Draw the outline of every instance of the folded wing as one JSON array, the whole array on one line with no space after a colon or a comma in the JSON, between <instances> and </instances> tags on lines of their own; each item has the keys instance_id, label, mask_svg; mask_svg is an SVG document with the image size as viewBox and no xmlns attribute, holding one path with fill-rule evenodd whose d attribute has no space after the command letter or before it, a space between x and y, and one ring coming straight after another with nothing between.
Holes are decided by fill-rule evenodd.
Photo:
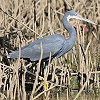
<instances>
[{"instance_id":1,"label":"folded wing","mask_svg":"<svg viewBox=\"0 0 100 100\"><path fill-rule=\"evenodd\" d=\"M59 52L62 48L63 46L63 44L65 40L63 36L59 34L53 34L55 35L44 36L46 37L33 41L35 42L31 42L31 43L27 45L22 48L21 49L21 53L20 57L23 58L28 58L32 61L36 61L40 59L41 53L41 48L43 51L42 59L48 59L50 56L50 52L52 57L55 57ZM19 56L19 51L14 51L8 55L8 58L18 58Z\"/></svg>"}]
</instances>

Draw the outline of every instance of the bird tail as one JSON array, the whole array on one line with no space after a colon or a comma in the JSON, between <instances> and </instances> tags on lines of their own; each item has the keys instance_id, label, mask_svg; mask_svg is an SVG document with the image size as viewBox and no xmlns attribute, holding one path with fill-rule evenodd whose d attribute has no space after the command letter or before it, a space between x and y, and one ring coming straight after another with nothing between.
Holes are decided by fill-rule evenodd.
<instances>
[{"instance_id":1,"label":"bird tail","mask_svg":"<svg viewBox=\"0 0 100 100\"><path fill-rule=\"evenodd\" d=\"M7 58L11 58L16 59L14 58L19 58L19 51L13 51L13 52L8 54Z\"/></svg>"}]
</instances>

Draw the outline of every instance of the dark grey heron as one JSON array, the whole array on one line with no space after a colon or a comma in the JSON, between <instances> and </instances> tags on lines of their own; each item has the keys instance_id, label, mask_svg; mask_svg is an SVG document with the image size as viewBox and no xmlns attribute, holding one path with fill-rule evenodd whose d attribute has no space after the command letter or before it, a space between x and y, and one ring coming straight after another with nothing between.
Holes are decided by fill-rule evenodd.
<instances>
[{"instance_id":1,"label":"dark grey heron","mask_svg":"<svg viewBox=\"0 0 100 100\"><path fill-rule=\"evenodd\" d=\"M37 62L35 61L39 61L41 54L41 43L42 45L43 52L42 56L42 60L44 61L48 61L48 60L50 56L51 53L51 57L52 59L56 57L57 57L57 58L63 55L69 51L71 50L75 43L76 39L76 31L72 25L70 23L70 19L77 19L82 20L88 22L92 24L96 24L95 23L87 19L83 18L79 15L73 10L72 10L65 12L63 19L63 23L64 27L69 33L69 38L67 39L63 38L65 37L59 34L55 34L47 36L45 36L42 38L38 39L33 42L32 42L25 46L21 48L21 51L20 58L28 58L32 61ZM8 55L8 58L12 58L14 59L19 57L19 51L17 50L18 51L14 51Z\"/></svg>"}]
</instances>

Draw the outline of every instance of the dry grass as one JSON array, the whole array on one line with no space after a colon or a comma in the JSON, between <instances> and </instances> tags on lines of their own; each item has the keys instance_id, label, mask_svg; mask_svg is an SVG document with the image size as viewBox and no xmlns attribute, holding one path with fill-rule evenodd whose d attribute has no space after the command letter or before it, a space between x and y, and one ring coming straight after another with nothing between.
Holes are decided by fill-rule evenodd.
<instances>
[{"instance_id":1,"label":"dry grass","mask_svg":"<svg viewBox=\"0 0 100 100\"><path fill-rule=\"evenodd\" d=\"M85 25L86 24L89 30L86 34L85 29L80 27L82 23L80 21L77 25L77 40L72 52L58 59L54 59L51 63L50 61L48 67L45 71L44 74L44 78L41 84L38 80L38 74L40 70L40 68L41 58L37 66L36 76L34 80L34 84L33 84L33 80L29 79L30 80L29 84L32 84L34 87L31 93L29 91L25 91L25 84L26 80L25 76L26 72L26 66L29 66L25 63L26 61L19 59L15 61L8 61L6 57L7 53L13 50L19 49L27 44L32 41L43 36L58 33L62 34L66 37L68 36L66 30L65 32L63 26L62 22L62 18L65 11L69 9L73 9L86 18L90 19L96 23L100 24L100 0L90 0L92 1L86 0L39 0L0 0L0 54L0 100L7 100L5 99L14 100L28 100L28 99L30 95L30 100L34 100L36 99L38 100L41 95L45 95L43 97L43 99L49 100L50 99L49 95L53 94L50 91L56 87L56 86L61 88L61 87L65 88L68 84L70 88L69 91L67 88L67 95L66 93L67 100L69 100L68 94L70 89L72 90L73 88L72 86L71 88L72 82L75 83L77 82L74 82L71 76L76 75L77 75L79 71L83 76L84 72L87 76L87 79L84 84L84 77L81 80L81 88L80 90L74 99L75 100L77 99L85 87L91 87L91 85L89 85L89 79L94 78L94 84L96 84L92 86L92 89L96 88L100 88L99 84L100 78L99 79L100 71L100 27L98 26L93 26L87 23L83 24ZM47 81L49 82L49 88L47 89L46 90L47 78L51 72L52 76L51 81ZM23 72L21 76L22 83L20 85L19 68L23 68ZM56 72L56 68L60 69L61 73L60 72L60 77L55 74ZM37 91L40 90L42 86L44 87L42 92ZM74 73L73 70L77 72ZM41 56L42 58L42 53ZM67 78L66 76L67 73ZM55 84L54 82L55 79Z\"/></svg>"}]
</instances>

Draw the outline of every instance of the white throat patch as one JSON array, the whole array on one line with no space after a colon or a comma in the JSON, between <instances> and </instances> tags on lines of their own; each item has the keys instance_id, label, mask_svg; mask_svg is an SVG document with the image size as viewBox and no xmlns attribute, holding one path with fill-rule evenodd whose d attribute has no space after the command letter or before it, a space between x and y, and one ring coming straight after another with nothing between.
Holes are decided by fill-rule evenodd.
<instances>
[{"instance_id":1,"label":"white throat patch","mask_svg":"<svg viewBox=\"0 0 100 100\"><path fill-rule=\"evenodd\" d=\"M68 22L70 19L75 19L73 18L78 19L78 17L76 16L72 16L68 15L67 18Z\"/></svg>"}]
</instances>

